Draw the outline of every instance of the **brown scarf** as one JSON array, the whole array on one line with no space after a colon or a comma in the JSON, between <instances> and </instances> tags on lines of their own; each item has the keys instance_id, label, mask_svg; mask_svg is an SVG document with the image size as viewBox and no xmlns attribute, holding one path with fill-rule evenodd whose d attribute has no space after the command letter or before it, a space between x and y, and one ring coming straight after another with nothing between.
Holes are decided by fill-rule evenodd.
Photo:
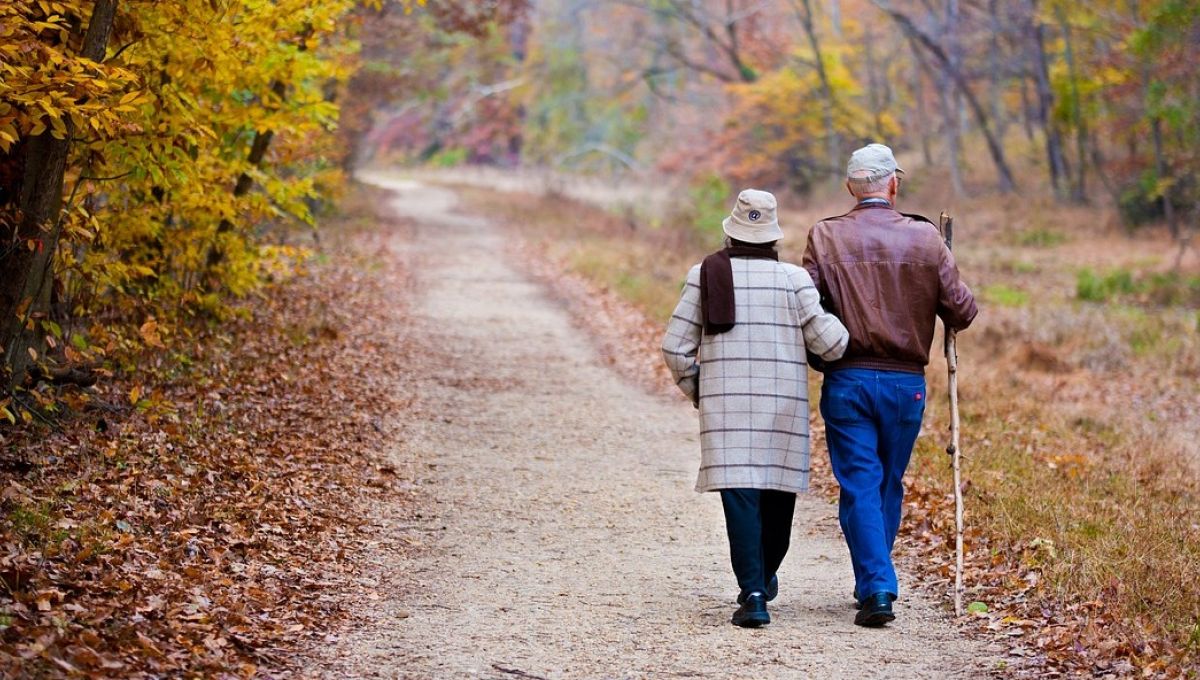
<instances>
[{"instance_id":1,"label":"brown scarf","mask_svg":"<svg viewBox=\"0 0 1200 680\"><path fill-rule=\"evenodd\" d=\"M769 245L758 246L738 243L708 256L702 262L700 276L700 290L701 306L704 322L704 332L710 336L726 332L732 329L736 322L735 298L731 258L736 257L741 258L770 259L778 261L778 255L773 246Z\"/></svg>"}]
</instances>

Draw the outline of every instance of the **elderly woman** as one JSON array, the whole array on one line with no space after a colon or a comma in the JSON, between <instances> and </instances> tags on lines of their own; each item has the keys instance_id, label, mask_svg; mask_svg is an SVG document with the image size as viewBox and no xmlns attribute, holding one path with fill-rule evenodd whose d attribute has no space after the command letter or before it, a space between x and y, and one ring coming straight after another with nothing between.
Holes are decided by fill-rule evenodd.
<instances>
[{"instance_id":1,"label":"elderly woman","mask_svg":"<svg viewBox=\"0 0 1200 680\"><path fill-rule=\"evenodd\" d=\"M788 548L796 493L807 490L809 478L809 418L806 351L829 361L840 359L848 343L848 332L839 320L822 309L810 275L801 267L778 261L775 243L783 236L776 217L776 198L766 191L743 190L731 214L723 223L728 245L690 270L679 302L668 325L661 349L678 387L700 409L701 461L696 491L720 491L725 514L733 567L740 589L732 624L753 628L771 622L766 604L778 593L777 571Z\"/></svg>"}]
</instances>

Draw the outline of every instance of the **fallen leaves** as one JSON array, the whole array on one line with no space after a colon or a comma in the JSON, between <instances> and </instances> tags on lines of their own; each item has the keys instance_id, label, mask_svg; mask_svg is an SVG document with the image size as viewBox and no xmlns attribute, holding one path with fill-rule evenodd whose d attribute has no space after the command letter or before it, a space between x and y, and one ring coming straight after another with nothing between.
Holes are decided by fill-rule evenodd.
<instances>
[{"instance_id":1,"label":"fallen leaves","mask_svg":"<svg viewBox=\"0 0 1200 680\"><path fill-rule=\"evenodd\" d=\"M275 672L297 662L293 651L321 641L345 614L342 594L352 590L369 507L403 479L377 456L388 430L379 424L408 403L401 387L410 351L401 335L380 330L400 326L393 315L403 313L393 294L405 277L392 260L370 268L356 251L339 251L305 277L295 278L247 304L233 322L214 327L189 329L188 369L160 353L163 330L152 317L138 331L147 349L145 363L133 376L101 382L79 410L63 418L61 432L48 432L29 425L6 433L0 461L0 677L133 676L245 677Z\"/></svg>"}]
</instances>

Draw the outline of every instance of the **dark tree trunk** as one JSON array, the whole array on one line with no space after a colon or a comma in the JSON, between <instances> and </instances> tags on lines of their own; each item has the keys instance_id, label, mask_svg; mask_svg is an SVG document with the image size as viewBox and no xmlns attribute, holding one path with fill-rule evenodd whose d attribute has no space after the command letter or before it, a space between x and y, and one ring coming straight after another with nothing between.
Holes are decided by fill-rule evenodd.
<instances>
[{"instance_id":1,"label":"dark tree trunk","mask_svg":"<svg viewBox=\"0 0 1200 680\"><path fill-rule=\"evenodd\" d=\"M997 170L999 191L1007 193L1014 190L1015 183L1002 146L997 138L984 108L971 90L962 70L956 67L938 41L918 29L908 16L891 8L885 0L873 0L874 4L881 9L897 23L904 32L917 42L934 57L941 70L954 85L960 95L964 98L985 138L989 153Z\"/></svg>"},{"instance_id":2,"label":"dark tree trunk","mask_svg":"<svg viewBox=\"0 0 1200 680\"><path fill-rule=\"evenodd\" d=\"M29 351L41 349L42 341L36 328L30 329L31 322L43 316L48 308L52 284L52 265L62 226L61 216L64 178L73 127L68 118L64 138L56 139L49 130L22 143L23 167L17 201L20 212L12 242L0 250L0 271L5 272L0 282L0 346L4 351L4 362L9 372L9 385L21 384L33 359ZM98 62L103 60L117 9L117 0L96 0L79 56Z\"/></svg>"},{"instance_id":3,"label":"dark tree trunk","mask_svg":"<svg viewBox=\"0 0 1200 680\"><path fill-rule=\"evenodd\" d=\"M841 146L840 133L835 129L834 118L835 97L829 79L815 26L811 0L793 0L794 9L807 37L810 47L813 52L816 70L823 96L822 117L826 135L828 164L832 168L831 173L835 182L840 182L845 179L839 169L841 165Z\"/></svg>"},{"instance_id":4,"label":"dark tree trunk","mask_svg":"<svg viewBox=\"0 0 1200 680\"><path fill-rule=\"evenodd\" d=\"M881 87L875 51L875 39L871 22L867 22L864 28L864 50L867 66L868 105L872 113L872 132L878 140L883 138L882 121L882 116L884 108L881 98Z\"/></svg>"},{"instance_id":5,"label":"dark tree trunk","mask_svg":"<svg viewBox=\"0 0 1200 680\"><path fill-rule=\"evenodd\" d=\"M253 168L260 167L274 135L273 130L264 130L256 132L247 160ZM221 247L221 236L231 231L234 227L234 223L228 218L224 218L218 225L216 232L217 238L210 247L206 261L207 268L211 269L220 263L224 258L224 253ZM241 197L249 193L253 186L253 179L249 173L243 172L237 177L233 192L234 197ZM282 101L286 93L286 87L282 80L272 82L271 92Z\"/></svg>"},{"instance_id":6,"label":"dark tree trunk","mask_svg":"<svg viewBox=\"0 0 1200 680\"><path fill-rule=\"evenodd\" d=\"M932 152L930 144L930 136L924 81L922 74L922 69L924 62L920 49L914 40L910 39L909 43L913 56L912 81L912 88L914 95L914 105L917 122L916 128L919 132L923 160L926 166L931 166L933 162Z\"/></svg>"},{"instance_id":7,"label":"dark tree trunk","mask_svg":"<svg viewBox=\"0 0 1200 680\"><path fill-rule=\"evenodd\" d=\"M1053 189L1060 198L1063 194L1063 185L1067 178L1067 170L1060 132L1056 123L1050 119L1053 106L1053 93L1050 85L1048 59L1045 48L1045 26L1037 17L1037 0L1030 0L1029 7L1031 27L1031 41L1030 46L1034 62L1033 67L1037 97L1037 118L1045 136L1048 170Z\"/></svg>"},{"instance_id":8,"label":"dark tree trunk","mask_svg":"<svg viewBox=\"0 0 1200 680\"><path fill-rule=\"evenodd\" d=\"M1063 34L1072 110L1072 117L1076 135L1076 168L1074 181L1072 187L1072 200L1077 203L1084 203L1087 199L1086 179L1087 175L1088 135L1087 123L1082 111L1082 102L1079 92L1071 27L1061 6L1057 6L1054 10Z\"/></svg>"},{"instance_id":9,"label":"dark tree trunk","mask_svg":"<svg viewBox=\"0 0 1200 680\"><path fill-rule=\"evenodd\" d=\"M991 86L990 99L991 117L996 129L997 136L1002 140L1006 137L1008 120L1006 114L1003 98L1007 79L1002 68L1002 53L1000 37L1002 29L998 4L998 0L989 0L989 20L990 46L988 58Z\"/></svg>"},{"instance_id":10,"label":"dark tree trunk","mask_svg":"<svg viewBox=\"0 0 1200 680\"><path fill-rule=\"evenodd\" d=\"M1033 120L1035 116L1035 108L1031 101L1029 93L1029 83L1027 77L1022 77L1020 83L1020 91L1022 107L1022 126L1026 139L1031 142L1035 139L1033 124Z\"/></svg>"}]
</instances>

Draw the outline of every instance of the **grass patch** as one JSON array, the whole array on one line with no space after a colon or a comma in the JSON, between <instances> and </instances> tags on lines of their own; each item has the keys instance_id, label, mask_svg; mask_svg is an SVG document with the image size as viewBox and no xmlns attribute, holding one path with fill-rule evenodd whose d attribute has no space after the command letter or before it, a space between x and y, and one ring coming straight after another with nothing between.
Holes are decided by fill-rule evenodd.
<instances>
[{"instance_id":1,"label":"grass patch","mask_svg":"<svg viewBox=\"0 0 1200 680\"><path fill-rule=\"evenodd\" d=\"M1028 275L1038 273L1040 269L1037 264L1027 260L1006 260L1000 266L1001 271L1014 275Z\"/></svg>"},{"instance_id":2,"label":"grass patch","mask_svg":"<svg viewBox=\"0 0 1200 680\"><path fill-rule=\"evenodd\" d=\"M1077 273L1076 294L1078 299L1091 302L1109 302L1125 299L1132 299L1142 302L1161 306L1200 305L1200 276L1185 276L1177 272L1155 273L1139 276L1127 269L1117 268L1102 273L1089 268L1083 268Z\"/></svg>"},{"instance_id":3,"label":"grass patch","mask_svg":"<svg viewBox=\"0 0 1200 680\"><path fill-rule=\"evenodd\" d=\"M667 273L645 263L645 256L635 257L605 248L603 244L589 243L576 249L568 260L572 270L617 292L621 297L637 306L652 319L663 320L669 317L678 299L679 289L682 285L682 274L672 280Z\"/></svg>"},{"instance_id":4,"label":"grass patch","mask_svg":"<svg viewBox=\"0 0 1200 680\"><path fill-rule=\"evenodd\" d=\"M47 506L35 506L17 505L8 514L6 523L10 526L15 534L31 544L40 547L46 543L51 532L51 525L54 520Z\"/></svg>"},{"instance_id":5,"label":"grass patch","mask_svg":"<svg viewBox=\"0 0 1200 680\"><path fill-rule=\"evenodd\" d=\"M1009 307L1023 307L1029 302L1029 294L1023 290L1003 284L995 284L984 287L980 292L985 301L1002 306Z\"/></svg>"},{"instance_id":6,"label":"grass patch","mask_svg":"<svg viewBox=\"0 0 1200 680\"><path fill-rule=\"evenodd\" d=\"M1178 334L1179 328L1161 314L1149 313L1142 307L1123 305L1117 305L1114 311L1114 317L1133 354L1138 357L1149 357L1153 355L1169 355L1177 353L1184 348L1183 340Z\"/></svg>"},{"instance_id":7,"label":"grass patch","mask_svg":"<svg viewBox=\"0 0 1200 680\"><path fill-rule=\"evenodd\" d=\"M1166 464L1148 450L1140 461L1115 463L1106 451L1132 451L1143 447L1105 424L1088 420L1061 423L1035 404L1024 405L1002 390L993 390L964 432L965 476L971 483L966 500L969 549L985 567L976 572L974 587L980 587L979 579L995 579L990 587L1003 589L1004 578L1037 582L1038 608L1052 613L1048 620L1060 622L1073 616L1069 606L1082 607L1097 621L1120 625L1121 632L1098 633L1095 640L1080 639L1081 644L1101 644L1105 635L1135 639L1157 629L1185 649L1196 621L1195 603L1200 602L1200 582L1177 575L1200 573L1200 537L1192 511L1200 497L1193 491L1168 488L1154 482L1156 466ZM940 442L920 440L909 477L935 489L950 489L951 480ZM926 431L941 432L942 414L934 413ZM1024 597L999 607L1011 611L1029 605ZM981 597L1002 595L981 591Z\"/></svg>"},{"instance_id":8,"label":"grass patch","mask_svg":"<svg viewBox=\"0 0 1200 680\"><path fill-rule=\"evenodd\" d=\"M1035 227L1016 233L1013 239L1014 245L1033 248L1051 248L1065 243L1068 239L1067 235L1060 231L1044 227Z\"/></svg>"}]
</instances>

